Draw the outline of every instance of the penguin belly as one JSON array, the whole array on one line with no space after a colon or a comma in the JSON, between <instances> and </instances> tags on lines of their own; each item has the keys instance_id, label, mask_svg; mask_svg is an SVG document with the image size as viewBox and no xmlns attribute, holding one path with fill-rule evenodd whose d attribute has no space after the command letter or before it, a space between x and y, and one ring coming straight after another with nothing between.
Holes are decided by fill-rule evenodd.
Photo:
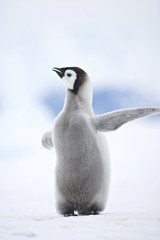
<instances>
[{"instance_id":1,"label":"penguin belly","mask_svg":"<svg viewBox=\"0 0 160 240\"><path fill-rule=\"evenodd\" d=\"M55 124L54 139L57 158L56 173L56 185L57 207L60 213L65 214L71 214L75 211L77 211L81 214L86 214L95 213L103 210L104 209L108 192L110 177L110 167L108 149L106 141L102 134L97 131L92 124L89 116L84 114L74 114L68 118L62 115L63 116L59 116Z\"/></svg>"}]
</instances>

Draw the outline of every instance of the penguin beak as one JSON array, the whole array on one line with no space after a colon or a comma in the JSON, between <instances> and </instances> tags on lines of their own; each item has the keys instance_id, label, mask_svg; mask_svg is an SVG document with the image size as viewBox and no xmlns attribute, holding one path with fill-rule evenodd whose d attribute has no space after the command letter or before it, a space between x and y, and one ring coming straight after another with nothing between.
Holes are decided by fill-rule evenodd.
<instances>
[{"instance_id":1,"label":"penguin beak","mask_svg":"<svg viewBox=\"0 0 160 240\"><path fill-rule=\"evenodd\" d=\"M63 69L57 68L53 68L52 71L54 71L58 74L60 78L62 78L64 74L62 70Z\"/></svg>"}]
</instances>

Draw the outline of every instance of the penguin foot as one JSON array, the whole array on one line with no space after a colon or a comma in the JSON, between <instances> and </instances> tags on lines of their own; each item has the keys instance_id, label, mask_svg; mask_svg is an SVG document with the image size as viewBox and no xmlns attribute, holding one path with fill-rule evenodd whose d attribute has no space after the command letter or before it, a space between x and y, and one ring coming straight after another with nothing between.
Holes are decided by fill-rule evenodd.
<instances>
[{"instance_id":1,"label":"penguin foot","mask_svg":"<svg viewBox=\"0 0 160 240\"><path fill-rule=\"evenodd\" d=\"M66 213L68 214L64 214L64 217L77 216L78 216L78 214L72 213Z\"/></svg>"},{"instance_id":2,"label":"penguin foot","mask_svg":"<svg viewBox=\"0 0 160 240\"><path fill-rule=\"evenodd\" d=\"M89 206L85 206L89 204L84 204L84 203L76 207L77 206L73 206L76 205L72 203L72 204L66 201L62 203L62 202L58 204L58 209L61 214L65 217L76 216L81 215L79 216L90 215L98 215L101 210L102 212L102 209L96 204L94 204L88 207Z\"/></svg>"},{"instance_id":3,"label":"penguin foot","mask_svg":"<svg viewBox=\"0 0 160 240\"><path fill-rule=\"evenodd\" d=\"M77 216L79 214L76 214L76 211L74 209L74 205L67 201L63 201L65 202L59 202L57 206L57 207L59 211L59 213L60 213L65 217L73 216Z\"/></svg>"},{"instance_id":4,"label":"penguin foot","mask_svg":"<svg viewBox=\"0 0 160 240\"><path fill-rule=\"evenodd\" d=\"M97 211L91 211L82 213L79 215L98 215L99 213L98 209Z\"/></svg>"},{"instance_id":5,"label":"penguin foot","mask_svg":"<svg viewBox=\"0 0 160 240\"><path fill-rule=\"evenodd\" d=\"M93 211L93 215L99 215L99 211L97 210L95 211Z\"/></svg>"},{"instance_id":6,"label":"penguin foot","mask_svg":"<svg viewBox=\"0 0 160 240\"><path fill-rule=\"evenodd\" d=\"M74 216L78 216L78 212L76 211L75 211L71 213L66 213L65 212L64 217Z\"/></svg>"},{"instance_id":7,"label":"penguin foot","mask_svg":"<svg viewBox=\"0 0 160 240\"><path fill-rule=\"evenodd\" d=\"M94 204L90 207L79 211L80 216L81 215L98 215L100 212L101 211L99 207L95 204Z\"/></svg>"},{"instance_id":8,"label":"penguin foot","mask_svg":"<svg viewBox=\"0 0 160 240\"><path fill-rule=\"evenodd\" d=\"M78 212L76 211L73 213L66 213L65 212L64 217L76 216L81 215L99 215L99 211L92 211L78 214Z\"/></svg>"}]
</instances>

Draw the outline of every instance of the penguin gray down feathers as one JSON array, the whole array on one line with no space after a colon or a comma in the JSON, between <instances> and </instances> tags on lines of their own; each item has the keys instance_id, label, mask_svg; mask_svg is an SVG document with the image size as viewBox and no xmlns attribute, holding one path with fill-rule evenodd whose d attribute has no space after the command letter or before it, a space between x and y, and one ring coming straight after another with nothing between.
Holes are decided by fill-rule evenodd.
<instances>
[{"instance_id":1,"label":"penguin gray down feathers","mask_svg":"<svg viewBox=\"0 0 160 240\"><path fill-rule=\"evenodd\" d=\"M110 160L108 146L103 132L112 131L117 129L125 123L143 117L153 114L160 113L160 107L152 107L125 109L118 110L101 115L94 115L92 107L92 87L89 77L85 71L77 67L66 67L64 68L52 68L59 76L67 87L66 97L64 107L55 120L53 129L45 133L42 138L42 144L45 148L50 149L55 148L57 160L56 167L56 200L58 212L66 216L97 214L104 210L108 195L110 183Z\"/></svg>"}]
</instances>

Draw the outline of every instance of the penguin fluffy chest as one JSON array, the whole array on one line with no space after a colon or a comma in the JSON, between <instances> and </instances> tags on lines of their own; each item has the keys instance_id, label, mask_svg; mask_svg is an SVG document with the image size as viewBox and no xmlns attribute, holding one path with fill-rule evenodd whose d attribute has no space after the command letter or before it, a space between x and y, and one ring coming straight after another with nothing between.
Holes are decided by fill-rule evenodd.
<instances>
[{"instance_id":1,"label":"penguin fluffy chest","mask_svg":"<svg viewBox=\"0 0 160 240\"><path fill-rule=\"evenodd\" d=\"M56 181L57 185L57 189L62 196L66 198L67 201L74 202L91 202L95 195L99 194L104 186L105 182L105 171L102 153L99 146L98 139L98 134L92 123L90 118L88 115L77 112L68 116L63 113L57 118L55 125L54 139L57 156Z\"/></svg>"}]
</instances>

